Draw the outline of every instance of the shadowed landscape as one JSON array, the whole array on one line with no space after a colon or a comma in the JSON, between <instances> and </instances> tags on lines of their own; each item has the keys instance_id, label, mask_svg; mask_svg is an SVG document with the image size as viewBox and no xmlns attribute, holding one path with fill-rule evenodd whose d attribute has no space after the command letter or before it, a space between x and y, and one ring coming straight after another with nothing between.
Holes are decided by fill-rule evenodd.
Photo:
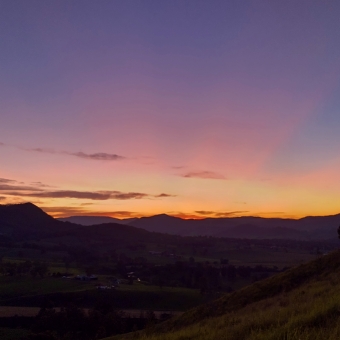
<instances>
[{"instance_id":1,"label":"shadowed landscape","mask_svg":"<svg viewBox=\"0 0 340 340\"><path fill-rule=\"evenodd\" d=\"M311 297L315 290L323 289L337 295L334 285L339 259L336 228L331 229L331 223L335 224L337 216L313 217L297 220L234 218L199 220L184 220L163 215L142 219L143 225L151 221L150 229L157 230L156 220L162 231L173 226L179 228L191 228L192 237L146 230L138 226L137 219L124 224L108 223L93 225L81 225L53 218L31 203L15 205L0 205L0 239L1 271L0 281L1 331L10 339L11 334L20 328L22 339L37 339L42 336L53 339L99 339L110 335L121 334L144 329L141 333L126 337L146 339L182 339L184 335L189 339L218 339L227 327L229 339L242 338L271 338L271 333L278 334L274 328L279 326L281 334L277 339L294 331L300 336L309 332L307 325L291 326L299 322L294 319L293 304L297 293L301 301L300 308L312 309L317 315L316 302ZM204 222L210 227L214 223L234 237L218 237L200 234L205 227ZM274 238L270 228L275 231L282 226L291 233ZM323 234L324 238L308 237L296 237L296 233L303 230L303 235ZM256 231L262 228L267 231L252 239L254 227ZM251 228L245 228L247 221L257 221ZM283 323L271 319L274 312ZM261 321L269 327L264 334ZM243 238L237 238L239 228L242 232ZM320 290L320 299L324 299L324 293ZM216 323L220 324L219 331L215 329ZM316 322L313 329L321 326ZM288 230L287 225L296 227ZM323 309L319 313L329 313ZM289 319L283 318L290 313Z\"/></svg>"},{"instance_id":2,"label":"shadowed landscape","mask_svg":"<svg viewBox=\"0 0 340 340\"><path fill-rule=\"evenodd\" d=\"M340 113L340 1L252 0L233 1L219 0L80 0L0 0L0 340L340 340Z\"/></svg>"}]
</instances>

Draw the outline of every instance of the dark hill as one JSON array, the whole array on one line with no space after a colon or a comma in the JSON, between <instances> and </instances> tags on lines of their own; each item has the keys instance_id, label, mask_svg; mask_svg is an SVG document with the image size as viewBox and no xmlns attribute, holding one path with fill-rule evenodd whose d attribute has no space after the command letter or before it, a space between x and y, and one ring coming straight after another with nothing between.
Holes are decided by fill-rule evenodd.
<instances>
[{"instance_id":1,"label":"dark hill","mask_svg":"<svg viewBox=\"0 0 340 340\"><path fill-rule=\"evenodd\" d=\"M108 223L92 226L82 226L80 230L77 231L77 235L78 239L91 240L92 244L94 241L103 245L105 244L118 245L127 244L137 242L149 242L154 240L161 239L163 235L158 233L149 232L143 229L138 228L131 226L113 223Z\"/></svg>"},{"instance_id":2,"label":"dark hill","mask_svg":"<svg viewBox=\"0 0 340 340\"><path fill-rule=\"evenodd\" d=\"M54 219L32 203L25 203L21 204L5 205L0 205L0 220L2 224L7 223L5 224L12 225L30 225L39 226L44 225L47 223L52 224L56 223Z\"/></svg>"},{"instance_id":3,"label":"dark hill","mask_svg":"<svg viewBox=\"0 0 340 340\"><path fill-rule=\"evenodd\" d=\"M149 217L144 217L134 220L128 224L135 227L142 228L146 230L155 232L172 234L183 235L191 235L189 230L191 227L195 228L195 220L184 220L180 218L175 217L164 214L159 214L161 215L157 215ZM195 232L195 229L192 230Z\"/></svg>"},{"instance_id":4,"label":"dark hill","mask_svg":"<svg viewBox=\"0 0 340 340\"><path fill-rule=\"evenodd\" d=\"M125 219L121 220L119 219L106 216L69 216L71 217L62 218L58 218L58 220L64 222L68 222L86 226L93 225L108 223L127 224L133 221L135 219Z\"/></svg>"},{"instance_id":5,"label":"dark hill","mask_svg":"<svg viewBox=\"0 0 340 340\"><path fill-rule=\"evenodd\" d=\"M82 244L85 246L90 244L105 245L118 245L142 242L164 241L164 237L169 240L177 236L165 235L159 233L151 232L133 226L114 223L106 223L97 225L83 226L67 222L63 222L53 218L32 203L24 203L26 204L6 205L0 205L0 234L14 241L21 241L47 239L53 243L59 243L59 238L63 238L64 243L67 236L67 244L71 245L78 244Z\"/></svg>"},{"instance_id":6,"label":"dark hill","mask_svg":"<svg viewBox=\"0 0 340 340\"><path fill-rule=\"evenodd\" d=\"M68 223L66 224L56 220L47 214L42 210L33 204L31 203L23 203L25 204L4 205L0 205L0 232L1 234L17 240L24 239L33 239L37 237L43 237L49 235L54 235L62 232L66 232L79 227Z\"/></svg>"},{"instance_id":7,"label":"dark hill","mask_svg":"<svg viewBox=\"0 0 340 340\"><path fill-rule=\"evenodd\" d=\"M194 236L203 235L219 237L246 238L269 238L302 239L306 240L331 239L336 239L337 235L334 231L340 223L340 215L308 217L297 219L265 218L255 217L208 218L199 220L190 219L186 220L162 214L150 217L145 217L137 219L129 223L130 225L150 231L181 235L182 236Z\"/></svg>"}]
</instances>

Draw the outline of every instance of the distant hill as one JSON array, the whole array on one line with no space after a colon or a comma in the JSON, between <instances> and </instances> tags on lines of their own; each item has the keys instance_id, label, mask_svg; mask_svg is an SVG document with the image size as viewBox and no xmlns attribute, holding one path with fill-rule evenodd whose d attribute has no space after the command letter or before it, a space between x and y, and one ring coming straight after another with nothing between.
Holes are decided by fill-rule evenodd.
<instances>
[{"instance_id":1,"label":"distant hill","mask_svg":"<svg viewBox=\"0 0 340 340\"><path fill-rule=\"evenodd\" d=\"M116 223L104 223L95 225L85 226L69 222L63 222L48 215L43 210L31 203L23 203L25 204L4 205L0 205L0 234L2 238L14 241L22 241L48 239L50 242L58 244L61 238L64 244L73 245L81 245L85 246L90 244L105 245L118 245L142 242L152 242L155 240L160 240L165 237L169 239L174 238L174 236L166 235L159 233L149 232L143 229L128 225L124 225Z\"/></svg>"},{"instance_id":2,"label":"distant hill","mask_svg":"<svg viewBox=\"0 0 340 340\"><path fill-rule=\"evenodd\" d=\"M228 340L241 339L257 340L276 339L298 339L305 340L310 339L327 340L340 338L340 305L339 300L340 252L337 251L269 278L255 283L247 287L223 296L217 300L193 309L179 316L143 331L107 338L105 340L125 340L134 339L163 340L197 340L224 339Z\"/></svg>"},{"instance_id":3,"label":"distant hill","mask_svg":"<svg viewBox=\"0 0 340 340\"><path fill-rule=\"evenodd\" d=\"M150 231L187 236L195 236L202 235L218 237L245 238L274 238L314 240L321 239L337 239L336 230L340 222L340 214L329 216L325 216L307 217L299 219L291 219L248 217L218 218L209 218L198 220L189 219L185 220L175 217L163 214L154 216L140 218L129 222L130 225Z\"/></svg>"},{"instance_id":4,"label":"distant hill","mask_svg":"<svg viewBox=\"0 0 340 340\"><path fill-rule=\"evenodd\" d=\"M123 219L123 220L106 216L69 216L71 217L62 218L58 218L58 220L64 222L68 222L86 226L92 225L96 225L106 223L128 224L134 220L136 220L132 218L128 219Z\"/></svg>"},{"instance_id":5,"label":"distant hill","mask_svg":"<svg viewBox=\"0 0 340 340\"><path fill-rule=\"evenodd\" d=\"M336 230L340 222L340 215L308 217L295 220L291 219L248 217L220 218L210 218L198 220L186 220L164 214L141 218L120 220L109 217L97 216L75 216L64 219L54 219L32 203L11 205L0 205L0 233L23 239L27 237L32 238L46 235L71 233L80 237L82 233L91 234L96 230L98 235L102 233L100 230L113 231L106 225L110 224L114 229L119 230L125 227L124 232L137 233L139 229L155 233L185 236L206 236L236 238L281 239L316 240L337 240ZM84 226L96 226L92 228L84 229ZM97 237L95 233L92 237Z\"/></svg>"}]
</instances>

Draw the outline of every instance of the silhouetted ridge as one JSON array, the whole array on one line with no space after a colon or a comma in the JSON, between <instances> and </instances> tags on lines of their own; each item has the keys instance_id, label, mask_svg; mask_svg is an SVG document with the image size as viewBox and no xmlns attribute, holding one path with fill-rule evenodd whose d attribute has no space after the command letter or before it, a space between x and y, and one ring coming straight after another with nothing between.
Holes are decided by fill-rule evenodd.
<instances>
[{"instance_id":1,"label":"silhouetted ridge","mask_svg":"<svg viewBox=\"0 0 340 340\"><path fill-rule=\"evenodd\" d=\"M134 218L130 218L121 220L119 219L107 216L93 216L89 215L91 216L73 216L62 218L58 218L59 221L65 222L69 222L85 226L102 224L106 223L110 223L127 224L135 220Z\"/></svg>"},{"instance_id":2,"label":"silhouetted ridge","mask_svg":"<svg viewBox=\"0 0 340 340\"><path fill-rule=\"evenodd\" d=\"M32 203L22 203L24 204L6 205L0 205L0 222L6 221L11 224L22 223L26 225L30 223L34 223L36 225L47 223L53 223L54 219Z\"/></svg>"},{"instance_id":3,"label":"silhouetted ridge","mask_svg":"<svg viewBox=\"0 0 340 340\"><path fill-rule=\"evenodd\" d=\"M190 222L177 217L166 215L168 214L160 214L155 216L147 217L143 217L135 220L129 223L131 225L135 227L142 228L146 230L151 231L162 233L165 233L182 235L185 228Z\"/></svg>"},{"instance_id":4,"label":"silhouetted ridge","mask_svg":"<svg viewBox=\"0 0 340 340\"><path fill-rule=\"evenodd\" d=\"M70 227L76 227L75 225L69 224L65 224L55 219L44 212L43 210L31 203L24 203L22 204L4 205L0 205L0 233L13 237L16 239L24 239L25 237L29 239L39 236L43 236L49 234L53 234L70 230Z\"/></svg>"},{"instance_id":5,"label":"silhouetted ridge","mask_svg":"<svg viewBox=\"0 0 340 340\"><path fill-rule=\"evenodd\" d=\"M257 238L272 239L276 238L293 239L314 240L321 239L336 240L337 236L334 230L340 223L340 214L328 216L314 216L297 219L273 218L267 218L247 216L243 217L213 218L208 218L196 220L192 219L185 220L177 217L162 214L154 216L139 218L128 223L130 225L150 231L172 234L176 234L182 236L207 236L220 237L243 238Z\"/></svg>"}]
</instances>

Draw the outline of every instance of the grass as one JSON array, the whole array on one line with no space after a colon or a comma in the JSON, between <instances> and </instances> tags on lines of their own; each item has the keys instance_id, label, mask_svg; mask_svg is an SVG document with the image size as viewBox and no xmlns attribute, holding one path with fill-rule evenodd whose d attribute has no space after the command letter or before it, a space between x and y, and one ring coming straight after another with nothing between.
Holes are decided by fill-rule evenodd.
<instances>
[{"instance_id":1,"label":"grass","mask_svg":"<svg viewBox=\"0 0 340 340\"><path fill-rule=\"evenodd\" d=\"M143 331L114 337L106 339L174 340L245 340L331 340L340 339L340 286L339 282L340 252L334 253L288 271L225 296L220 299L203 306L198 307L166 322Z\"/></svg>"}]
</instances>

